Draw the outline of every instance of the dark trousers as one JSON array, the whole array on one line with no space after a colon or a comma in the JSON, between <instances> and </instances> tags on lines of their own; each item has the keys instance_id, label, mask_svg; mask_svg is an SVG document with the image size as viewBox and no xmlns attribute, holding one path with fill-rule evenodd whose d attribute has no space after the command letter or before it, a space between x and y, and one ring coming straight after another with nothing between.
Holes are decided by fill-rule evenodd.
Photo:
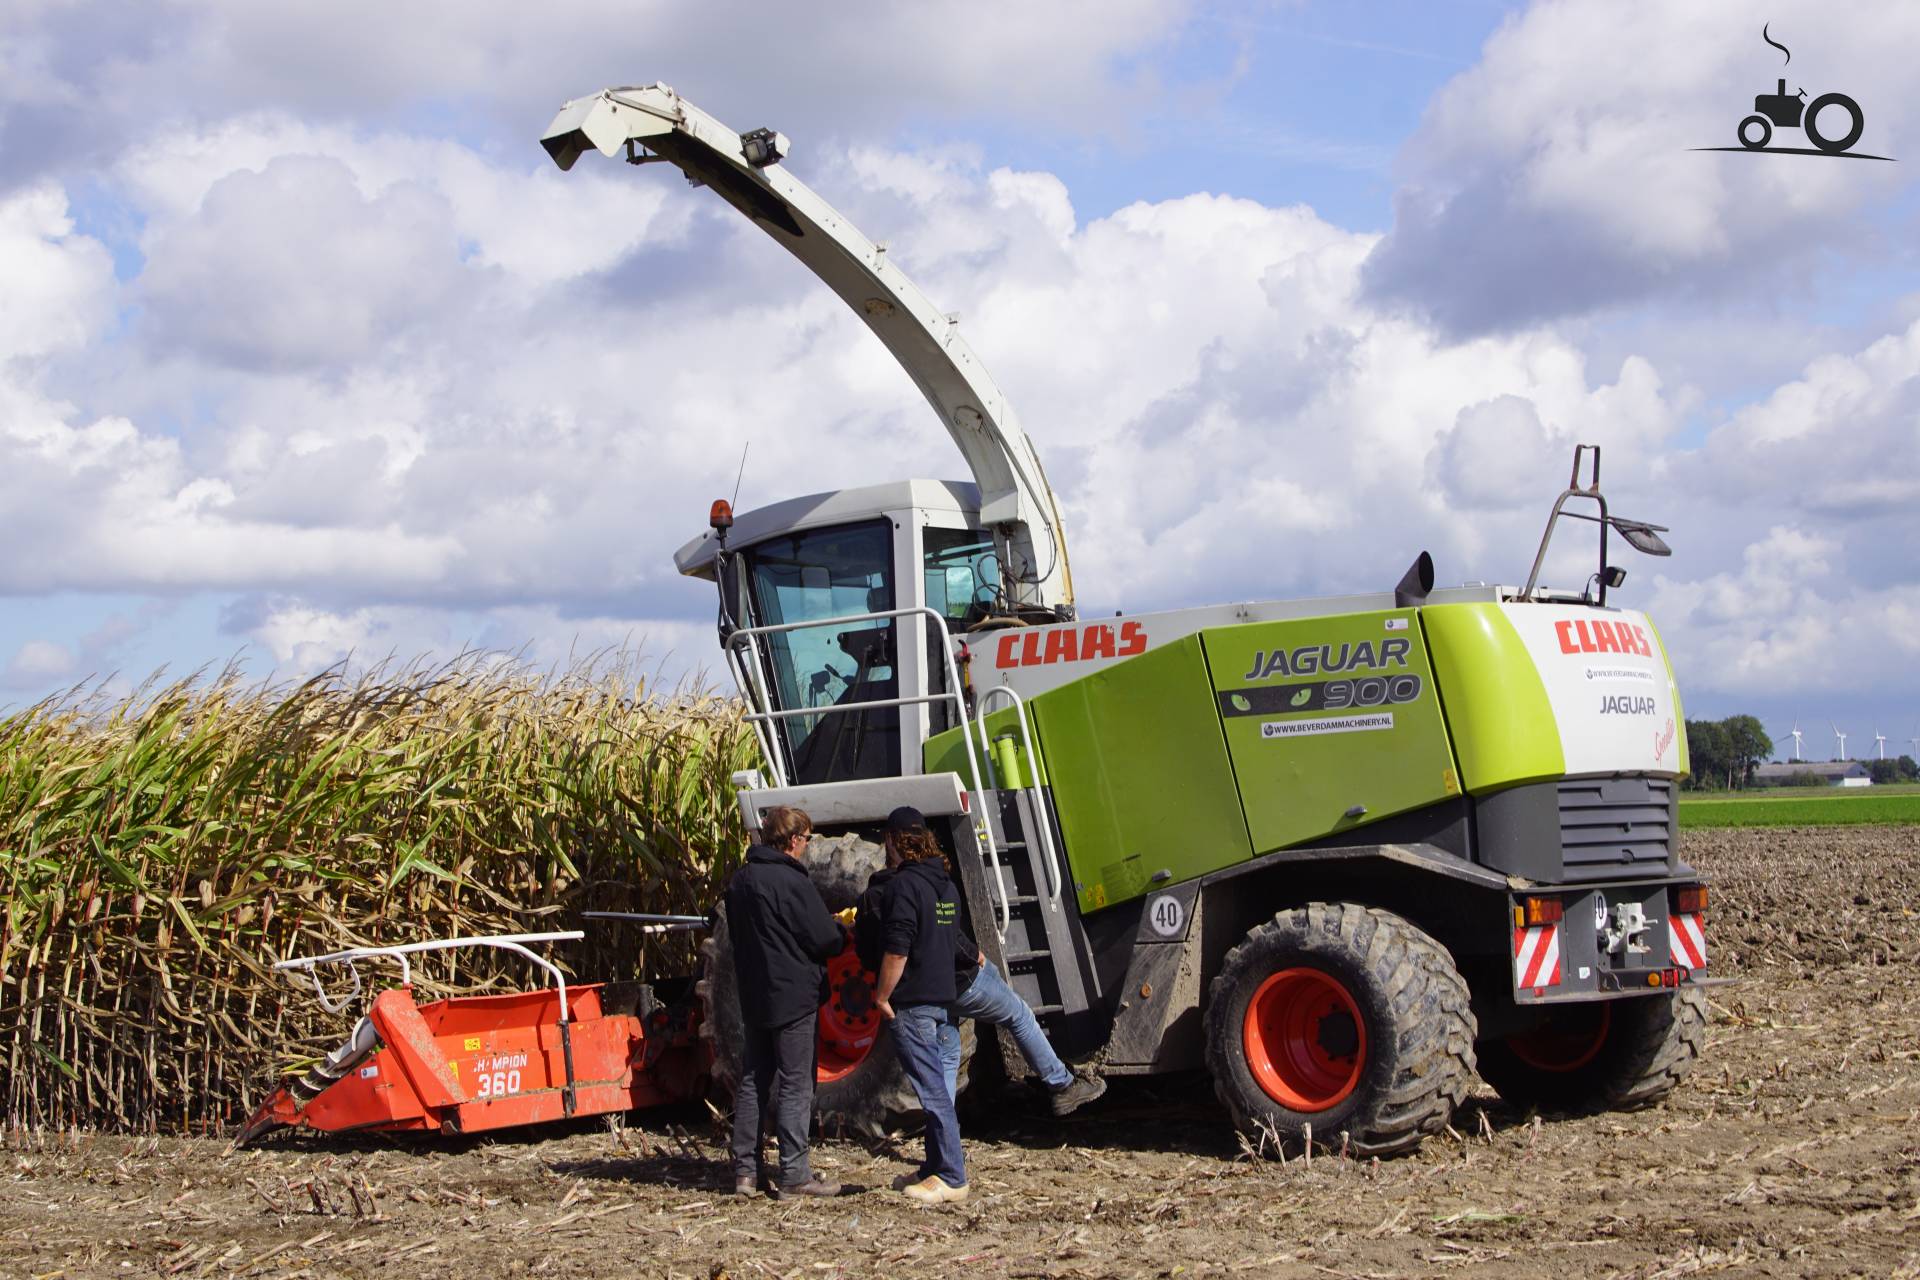
<instances>
[{"instance_id":1,"label":"dark trousers","mask_svg":"<svg viewBox=\"0 0 1920 1280\"><path fill-rule=\"evenodd\" d=\"M736 1089L732 1144L733 1166L735 1178L757 1177L762 1139L769 1128L778 1142L781 1186L795 1186L811 1179L808 1150L815 1080L817 1013L810 1013L785 1026L769 1028L745 1027L741 1078Z\"/></svg>"},{"instance_id":2,"label":"dark trousers","mask_svg":"<svg viewBox=\"0 0 1920 1280\"><path fill-rule=\"evenodd\" d=\"M922 1175L936 1175L952 1187L965 1187L967 1180L954 1098L948 1084L949 1065L956 1076L961 1046L957 1021L950 1007L937 1004L898 1005L895 1019L889 1024L896 1052L926 1116L926 1158L920 1170Z\"/></svg>"}]
</instances>

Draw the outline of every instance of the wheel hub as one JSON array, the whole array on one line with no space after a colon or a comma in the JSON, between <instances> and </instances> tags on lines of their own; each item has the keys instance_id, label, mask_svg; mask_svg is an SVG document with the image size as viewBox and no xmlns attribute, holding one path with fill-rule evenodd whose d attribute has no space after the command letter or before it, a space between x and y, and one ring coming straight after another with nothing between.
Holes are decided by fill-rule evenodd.
<instances>
[{"instance_id":1,"label":"wheel hub","mask_svg":"<svg viewBox=\"0 0 1920 1280\"><path fill-rule=\"evenodd\" d=\"M846 1077L866 1059L877 1037L879 1017L873 998L873 979L849 949L827 963L829 997L819 1010L816 1083L826 1083Z\"/></svg>"},{"instance_id":2,"label":"wheel hub","mask_svg":"<svg viewBox=\"0 0 1920 1280\"><path fill-rule=\"evenodd\" d=\"M1366 1029L1355 1000L1343 982L1324 971L1303 966L1277 971L1262 982L1249 1001L1243 1027L1243 1043L1247 1062L1256 1083L1275 1102L1296 1112L1323 1112L1343 1102L1358 1085L1367 1061Z\"/></svg>"}]
</instances>

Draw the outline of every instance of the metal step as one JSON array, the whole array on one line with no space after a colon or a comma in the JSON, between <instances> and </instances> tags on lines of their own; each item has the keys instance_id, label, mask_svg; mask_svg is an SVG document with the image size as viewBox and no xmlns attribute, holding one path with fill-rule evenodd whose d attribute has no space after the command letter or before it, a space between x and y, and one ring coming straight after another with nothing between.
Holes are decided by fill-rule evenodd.
<instances>
[{"instance_id":1,"label":"metal step","mask_svg":"<svg viewBox=\"0 0 1920 1280\"><path fill-rule=\"evenodd\" d=\"M1045 959L1050 958L1052 953L1047 949L1007 952L1004 957L1008 965Z\"/></svg>"}]
</instances>

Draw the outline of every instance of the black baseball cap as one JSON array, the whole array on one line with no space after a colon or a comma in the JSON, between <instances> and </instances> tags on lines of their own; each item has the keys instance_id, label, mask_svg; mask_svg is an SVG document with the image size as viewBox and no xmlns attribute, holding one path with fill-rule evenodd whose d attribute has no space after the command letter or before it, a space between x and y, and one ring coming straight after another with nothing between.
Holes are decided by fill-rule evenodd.
<instances>
[{"instance_id":1,"label":"black baseball cap","mask_svg":"<svg viewBox=\"0 0 1920 1280\"><path fill-rule=\"evenodd\" d=\"M902 833L927 830L926 820L922 812L916 808L909 806L896 807L888 816L886 828L888 833Z\"/></svg>"}]
</instances>

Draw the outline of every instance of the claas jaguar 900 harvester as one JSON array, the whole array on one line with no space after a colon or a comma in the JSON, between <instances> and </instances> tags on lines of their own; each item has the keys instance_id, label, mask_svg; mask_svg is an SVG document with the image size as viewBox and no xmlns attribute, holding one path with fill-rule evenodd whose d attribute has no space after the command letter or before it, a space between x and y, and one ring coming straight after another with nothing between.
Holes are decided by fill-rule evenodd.
<instances>
[{"instance_id":1,"label":"claas jaguar 900 harvester","mask_svg":"<svg viewBox=\"0 0 1920 1280\"><path fill-rule=\"evenodd\" d=\"M1661 527L1612 514L1599 487L1599 449L1581 446L1523 585L1438 588L1424 552L1391 590L1089 618L1077 614L1063 520L1033 445L957 324L928 300L886 253L787 171L788 139L769 128L738 134L663 85L609 89L565 104L542 141L562 170L587 153L673 165L751 220L845 301L916 383L972 470L972 482L912 479L798 497L741 513L714 502L707 530L678 550L677 568L717 588L719 643L758 735L764 766L735 779L746 824L774 804L802 807L817 824L808 868L831 908L845 908L880 862L878 830L896 805L920 808L945 844L974 934L1065 1054L1108 1076L1205 1071L1236 1126L1285 1140L1340 1142L1359 1155L1406 1151L1443 1127L1478 1075L1516 1107L1634 1107L1666 1097L1698 1056L1704 1033L1707 887L1677 853L1676 789L1688 766L1680 698L1660 635L1646 614L1609 602L1626 577L1611 548L1667 555ZM872 1002L873 978L850 953L834 963L820 1022L817 1111L827 1126L872 1130L913 1101ZM707 1046L721 1087L738 1075L740 1017L722 917L706 943L688 1028ZM1598 558L1580 590L1549 589L1540 579L1554 533L1570 518L1597 534ZM967 1042L975 1077L1022 1078L1028 1069L1009 1039Z\"/></svg>"}]
</instances>

